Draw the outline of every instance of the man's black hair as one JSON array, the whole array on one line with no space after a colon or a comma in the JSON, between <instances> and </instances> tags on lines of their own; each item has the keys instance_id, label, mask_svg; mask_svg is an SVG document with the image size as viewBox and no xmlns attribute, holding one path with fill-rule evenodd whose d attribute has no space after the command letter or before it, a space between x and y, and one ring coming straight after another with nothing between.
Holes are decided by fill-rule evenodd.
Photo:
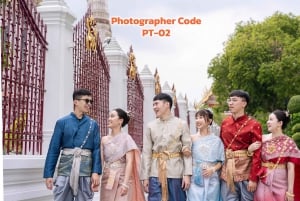
<instances>
[{"instance_id":1,"label":"man's black hair","mask_svg":"<svg viewBox=\"0 0 300 201\"><path fill-rule=\"evenodd\" d=\"M159 100L163 100L169 102L170 108L171 110L173 102L173 101L171 96L165 93L160 93L156 95L153 99L153 101Z\"/></svg>"},{"instance_id":2,"label":"man's black hair","mask_svg":"<svg viewBox=\"0 0 300 201\"><path fill-rule=\"evenodd\" d=\"M92 94L89 90L81 88L82 89L76 89L73 93L73 100L74 100L81 98L83 96L91 96Z\"/></svg>"},{"instance_id":3,"label":"man's black hair","mask_svg":"<svg viewBox=\"0 0 300 201\"><path fill-rule=\"evenodd\" d=\"M247 106L250 100L250 97L248 92L241 90L233 90L229 95L229 97L234 97L234 96L242 98L247 102Z\"/></svg>"}]
</instances>

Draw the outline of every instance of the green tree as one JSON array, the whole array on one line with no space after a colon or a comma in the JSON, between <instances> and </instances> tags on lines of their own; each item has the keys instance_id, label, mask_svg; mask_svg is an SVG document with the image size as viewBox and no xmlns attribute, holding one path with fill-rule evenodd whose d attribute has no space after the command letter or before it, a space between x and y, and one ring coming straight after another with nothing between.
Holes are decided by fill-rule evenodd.
<instances>
[{"instance_id":1,"label":"green tree","mask_svg":"<svg viewBox=\"0 0 300 201\"><path fill-rule=\"evenodd\" d=\"M287 107L290 113L291 118L291 122L289 125L287 133L290 137L291 136L296 143L299 148L300 148L300 95L294 95L296 96L292 96L289 101Z\"/></svg>"},{"instance_id":2,"label":"green tree","mask_svg":"<svg viewBox=\"0 0 300 201\"><path fill-rule=\"evenodd\" d=\"M238 89L242 89L248 91L251 97L251 102L247 110L252 115L265 116L261 113L265 113L278 109L285 109L289 99L292 95L300 94L300 64L300 17L292 14L285 14L277 12L262 22L258 22L251 20L247 22L241 22L237 23L234 33L229 38L224 47L224 52L212 59L209 65L208 70L209 77L213 78L212 90L217 97L220 104L218 110L222 111L226 110L226 99L231 90Z\"/></svg>"}]
</instances>

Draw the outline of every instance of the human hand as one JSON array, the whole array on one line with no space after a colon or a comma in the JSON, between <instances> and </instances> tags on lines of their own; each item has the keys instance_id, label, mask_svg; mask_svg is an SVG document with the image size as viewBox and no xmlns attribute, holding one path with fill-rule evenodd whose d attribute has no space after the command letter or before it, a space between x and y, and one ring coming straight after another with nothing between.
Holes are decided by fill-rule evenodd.
<instances>
[{"instance_id":1,"label":"human hand","mask_svg":"<svg viewBox=\"0 0 300 201\"><path fill-rule=\"evenodd\" d=\"M253 152L260 148L261 146L261 142L259 141L257 141L253 143L248 147L248 152Z\"/></svg>"},{"instance_id":2,"label":"human hand","mask_svg":"<svg viewBox=\"0 0 300 201\"><path fill-rule=\"evenodd\" d=\"M149 191L149 180L147 179L142 181L144 182L143 183L144 190L147 194Z\"/></svg>"},{"instance_id":3,"label":"human hand","mask_svg":"<svg viewBox=\"0 0 300 201\"><path fill-rule=\"evenodd\" d=\"M247 185L247 190L250 192L254 192L255 191L257 187L257 183L253 181L249 180L248 187Z\"/></svg>"},{"instance_id":4,"label":"human hand","mask_svg":"<svg viewBox=\"0 0 300 201\"><path fill-rule=\"evenodd\" d=\"M185 147L182 151L184 157L190 157L191 156L191 152L190 149L186 148Z\"/></svg>"},{"instance_id":5,"label":"human hand","mask_svg":"<svg viewBox=\"0 0 300 201\"><path fill-rule=\"evenodd\" d=\"M206 177L207 178L212 176L215 171L215 168L213 167L207 167L209 168L204 168L202 171L203 178L204 177Z\"/></svg>"},{"instance_id":6,"label":"human hand","mask_svg":"<svg viewBox=\"0 0 300 201\"><path fill-rule=\"evenodd\" d=\"M191 182L191 176L187 175L186 175L184 176L183 177L182 182L182 186L181 186L183 189L185 191L189 189Z\"/></svg>"},{"instance_id":7,"label":"human hand","mask_svg":"<svg viewBox=\"0 0 300 201\"><path fill-rule=\"evenodd\" d=\"M100 181L100 177L98 173L92 173L91 180L91 188L93 192L98 192L99 190Z\"/></svg>"},{"instance_id":8,"label":"human hand","mask_svg":"<svg viewBox=\"0 0 300 201\"><path fill-rule=\"evenodd\" d=\"M53 186L53 178L46 178L45 182L47 189L52 190Z\"/></svg>"},{"instance_id":9,"label":"human hand","mask_svg":"<svg viewBox=\"0 0 300 201\"><path fill-rule=\"evenodd\" d=\"M123 183L121 183L121 196L123 196L127 194L128 193L129 187L127 184Z\"/></svg>"},{"instance_id":10,"label":"human hand","mask_svg":"<svg viewBox=\"0 0 300 201\"><path fill-rule=\"evenodd\" d=\"M295 194L294 196L294 194L287 191L286 194L286 201L294 201Z\"/></svg>"}]
</instances>

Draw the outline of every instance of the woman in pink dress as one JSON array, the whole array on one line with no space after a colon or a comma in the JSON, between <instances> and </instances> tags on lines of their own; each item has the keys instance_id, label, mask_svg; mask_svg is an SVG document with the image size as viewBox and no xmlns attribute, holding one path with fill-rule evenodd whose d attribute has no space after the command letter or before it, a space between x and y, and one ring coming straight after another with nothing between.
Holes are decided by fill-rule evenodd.
<instances>
[{"instance_id":1,"label":"woman in pink dress","mask_svg":"<svg viewBox=\"0 0 300 201\"><path fill-rule=\"evenodd\" d=\"M102 137L101 144L101 156L104 168L101 180L101 184L100 201L145 201L144 192L143 192L141 183L139 179L139 174L140 152L136 144L133 140L131 136L125 132L122 132L121 128L125 126L129 122L129 117L126 112L121 109L117 108L111 112L108 121L108 126L111 130L111 133L109 135Z\"/></svg>"},{"instance_id":2,"label":"woman in pink dress","mask_svg":"<svg viewBox=\"0 0 300 201\"><path fill-rule=\"evenodd\" d=\"M289 117L287 113L280 110L276 110L270 114L267 123L267 127L270 134L263 135L262 146L262 154L261 152L262 165L261 169L258 174L260 179L258 185L257 189L254 195L254 201L294 201L294 192L295 164L300 162L300 151L297 147L294 141L289 137L283 133L283 129L286 128L287 124L289 121ZM248 149L250 152L254 150L261 145L258 142L251 145Z\"/></svg>"}]
</instances>

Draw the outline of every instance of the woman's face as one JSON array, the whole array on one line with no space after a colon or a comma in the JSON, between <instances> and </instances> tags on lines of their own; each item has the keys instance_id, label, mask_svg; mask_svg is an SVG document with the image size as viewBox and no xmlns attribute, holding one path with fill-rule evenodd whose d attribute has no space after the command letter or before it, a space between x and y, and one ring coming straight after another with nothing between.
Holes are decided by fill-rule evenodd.
<instances>
[{"instance_id":1,"label":"woman's face","mask_svg":"<svg viewBox=\"0 0 300 201\"><path fill-rule=\"evenodd\" d=\"M196 125L197 129L201 129L206 128L208 127L209 123L205 118L204 116L198 115L197 114L196 118L195 122L196 120Z\"/></svg>"},{"instance_id":2,"label":"woman's face","mask_svg":"<svg viewBox=\"0 0 300 201\"><path fill-rule=\"evenodd\" d=\"M116 128L121 127L122 122L123 120L119 118L118 113L116 111L112 111L109 116L108 121L108 128Z\"/></svg>"},{"instance_id":3,"label":"woman's face","mask_svg":"<svg viewBox=\"0 0 300 201\"><path fill-rule=\"evenodd\" d=\"M267 122L267 127L269 132L273 133L277 131L279 130L277 129L282 129L282 121L278 121L278 120L275 114L273 113L272 112L269 116L269 118Z\"/></svg>"}]
</instances>

